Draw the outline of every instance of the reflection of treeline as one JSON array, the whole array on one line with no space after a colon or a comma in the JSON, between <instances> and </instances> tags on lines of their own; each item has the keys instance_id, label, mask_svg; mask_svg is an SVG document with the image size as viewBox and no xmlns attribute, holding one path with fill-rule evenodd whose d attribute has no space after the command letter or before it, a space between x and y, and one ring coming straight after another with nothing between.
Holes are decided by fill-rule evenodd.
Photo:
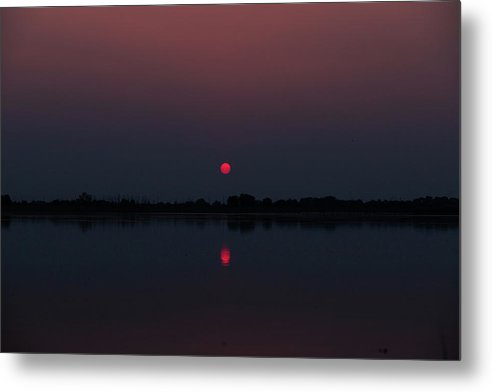
<instances>
[{"instance_id":1,"label":"reflection of treeline","mask_svg":"<svg viewBox=\"0 0 492 392\"><path fill-rule=\"evenodd\" d=\"M355 200L341 200L331 196L318 198L313 197L297 199L278 200L274 201L269 198L260 200L248 194L241 194L237 196L230 196L225 203L217 201L211 203L202 198L194 201L178 202L155 202L125 198L118 198L114 200L107 200L97 199L86 193L82 193L78 198L70 200L36 201L13 201L9 195L2 195L2 211L6 212L87 213L110 212L145 212L168 213L307 213L311 212L334 213L385 214L445 215L459 215L459 202L458 198L438 197L424 197L411 200L373 200L369 201Z\"/></svg>"},{"instance_id":2,"label":"reflection of treeline","mask_svg":"<svg viewBox=\"0 0 492 392\"><path fill-rule=\"evenodd\" d=\"M76 225L84 232L90 231L99 227L115 227L126 228L138 226L144 227L150 225L189 225L201 229L213 226L224 226L230 231L244 234L252 232L258 229L269 230L274 228L335 231L339 227L361 228L366 227L381 228L388 227L392 229L399 228L412 228L418 230L428 230L439 231L456 230L459 226L458 217L453 215L436 215L432 216L422 215L360 215L300 214L206 214L131 214L101 214L94 215L52 214L28 214L8 215L1 217L2 229L7 229L20 222L27 222L38 223L42 221L50 222L54 225Z\"/></svg>"}]
</instances>

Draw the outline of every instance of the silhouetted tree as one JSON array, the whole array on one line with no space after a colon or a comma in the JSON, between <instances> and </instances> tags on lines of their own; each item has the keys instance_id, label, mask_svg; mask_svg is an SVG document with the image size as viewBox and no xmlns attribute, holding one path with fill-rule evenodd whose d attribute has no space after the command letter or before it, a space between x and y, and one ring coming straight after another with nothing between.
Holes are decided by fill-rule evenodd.
<instances>
[{"instance_id":1,"label":"silhouetted tree","mask_svg":"<svg viewBox=\"0 0 492 392\"><path fill-rule=\"evenodd\" d=\"M240 194L239 199L239 203L240 207L244 207L248 208L249 207L254 207L256 203L256 200L254 196L247 194Z\"/></svg>"},{"instance_id":2,"label":"silhouetted tree","mask_svg":"<svg viewBox=\"0 0 492 392\"><path fill-rule=\"evenodd\" d=\"M227 206L230 207L238 207L239 205L239 197L237 196L229 196L227 200Z\"/></svg>"},{"instance_id":3,"label":"silhouetted tree","mask_svg":"<svg viewBox=\"0 0 492 392\"><path fill-rule=\"evenodd\" d=\"M265 198L262 200L262 204L263 208L267 209L271 207L273 202L271 198Z\"/></svg>"},{"instance_id":4,"label":"silhouetted tree","mask_svg":"<svg viewBox=\"0 0 492 392\"><path fill-rule=\"evenodd\" d=\"M7 206L11 204L12 202L10 195L6 194L5 194L1 196L1 203L3 206Z\"/></svg>"},{"instance_id":5,"label":"silhouetted tree","mask_svg":"<svg viewBox=\"0 0 492 392\"><path fill-rule=\"evenodd\" d=\"M93 197L89 194L85 192L82 192L78 197L77 201L83 203L90 203L93 199Z\"/></svg>"},{"instance_id":6,"label":"silhouetted tree","mask_svg":"<svg viewBox=\"0 0 492 392\"><path fill-rule=\"evenodd\" d=\"M209 204L205 199L201 198L199 199L195 202L195 205L200 208L205 208L209 206Z\"/></svg>"}]
</instances>

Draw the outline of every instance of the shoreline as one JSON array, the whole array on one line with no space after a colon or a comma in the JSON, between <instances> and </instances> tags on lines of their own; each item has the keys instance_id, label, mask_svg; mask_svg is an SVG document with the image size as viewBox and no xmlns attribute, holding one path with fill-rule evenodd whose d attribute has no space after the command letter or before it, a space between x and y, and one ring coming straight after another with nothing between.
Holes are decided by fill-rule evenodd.
<instances>
[{"instance_id":1,"label":"shoreline","mask_svg":"<svg viewBox=\"0 0 492 392\"><path fill-rule=\"evenodd\" d=\"M2 211L1 218L3 222L13 219L52 219L83 218L93 220L123 219L136 220L157 220L162 219L205 220L244 221L269 221L314 222L414 222L460 223L460 214L417 214L391 213L327 212L287 212L283 213L275 212L141 212L117 211L85 212L75 211L71 212L63 211L26 211L6 212Z\"/></svg>"}]
</instances>

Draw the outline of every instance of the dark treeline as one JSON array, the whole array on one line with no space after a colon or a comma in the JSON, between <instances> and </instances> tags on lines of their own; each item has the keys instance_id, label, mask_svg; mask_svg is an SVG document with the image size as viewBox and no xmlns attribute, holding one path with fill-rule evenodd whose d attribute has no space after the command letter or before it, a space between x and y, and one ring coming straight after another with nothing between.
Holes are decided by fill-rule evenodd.
<instances>
[{"instance_id":1,"label":"dark treeline","mask_svg":"<svg viewBox=\"0 0 492 392\"><path fill-rule=\"evenodd\" d=\"M312 197L297 199L278 200L274 201L269 198L258 200L253 195L242 194L229 197L225 203L217 201L210 203L204 199L182 202L155 202L125 198L119 198L112 200L97 199L86 193L82 193L78 198L70 200L36 201L15 201L8 195L2 195L2 214L7 213L85 213L124 212L137 213L141 212L168 213L336 213L381 214L436 215L459 215L459 202L458 198L438 197L424 197L411 200L373 200L369 201L355 200L341 200L331 196L316 198Z\"/></svg>"}]
</instances>

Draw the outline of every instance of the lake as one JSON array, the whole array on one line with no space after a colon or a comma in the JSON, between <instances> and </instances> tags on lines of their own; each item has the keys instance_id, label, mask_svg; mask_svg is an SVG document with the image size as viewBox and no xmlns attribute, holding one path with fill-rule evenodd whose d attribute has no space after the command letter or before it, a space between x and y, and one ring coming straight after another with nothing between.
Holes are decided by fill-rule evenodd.
<instances>
[{"instance_id":1,"label":"lake","mask_svg":"<svg viewBox=\"0 0 492 392\"><path fill-rule=\"evenodd\" d=\"M410 359L459 359L459 227L457 223L416 221L380 222L332 222L267 219L222 216L217 218L174 216L41 217L3 218L2 226L2 351L15 352L150 354L161 355L263 356Z\"/></svg>"}]
</instances>

